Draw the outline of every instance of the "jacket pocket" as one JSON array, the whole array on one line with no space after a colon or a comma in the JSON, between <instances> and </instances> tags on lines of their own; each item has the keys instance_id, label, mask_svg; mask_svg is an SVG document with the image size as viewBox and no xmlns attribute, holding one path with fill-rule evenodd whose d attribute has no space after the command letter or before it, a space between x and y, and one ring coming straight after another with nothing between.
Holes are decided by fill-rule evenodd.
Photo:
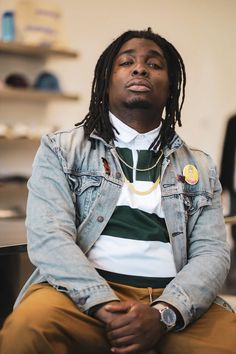
<instances>
[{"instance_id":1,"label":"jacket pocket","mask_svg":"<svg viewBox=\"0 0 236 354\"><path fill-rule=\"evenodd\" d=\"M81 175L76 175L70 174L68 177L70 181L70 186L75 196L75 203L77 222L77 226L85 219L93 205L96 199L99 195L103 177L102 176L86 175L87 174Z\"/></svg>"},{"instance_id":2,"label":"jacket pocket","mask_svg":"<svg viewBox=\"0 0 236 354\"><path fill-rule=\"evenodd\" d=\"M76 194L80 196L90 188L99 187L101 184L102 177L98 176L82 175L84 176L78 176L78 187L76 191Z\"/></svg>"}]
</instances>

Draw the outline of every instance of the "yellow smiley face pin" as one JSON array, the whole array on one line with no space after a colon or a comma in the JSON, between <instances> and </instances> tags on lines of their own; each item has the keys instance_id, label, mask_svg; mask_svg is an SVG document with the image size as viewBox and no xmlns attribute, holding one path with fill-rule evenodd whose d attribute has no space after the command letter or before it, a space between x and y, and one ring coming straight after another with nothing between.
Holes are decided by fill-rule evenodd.
<instances>
[{"instance_id":1,"label":"yellow smiley face pin","mask_svg":"<svg viewBox=\"0 0 236 354\"><path fill-rule=\"evenodd\" d=\"M188 184L193 185L197 184L199 179L199 175L197 170L195 166L189 164L185 166L183 170L183 175L185 178L185 180Z\"/></svg>"}]
</instances>

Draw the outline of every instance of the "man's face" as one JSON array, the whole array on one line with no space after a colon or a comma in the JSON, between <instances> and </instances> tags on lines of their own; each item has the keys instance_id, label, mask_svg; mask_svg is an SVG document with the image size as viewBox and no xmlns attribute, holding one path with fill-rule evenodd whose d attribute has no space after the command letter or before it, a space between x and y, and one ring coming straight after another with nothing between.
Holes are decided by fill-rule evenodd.
<instances>
[{"instance_id":1,"label":"man's face","mask_svg":"<svg viewBox=\"0 0 236 354\"><path fill-rule=\"evenodd\" d=\"M109 99L109 108L111 112L119 117L124 108L133 109L143 108L144 109L151 109L157 113L160 116L167 102L169 95L169 83L167 65L162 49L151 40L137 38L133 38L125 43L121 48L114 61L110 80L108 93Z\"/></svg>"}]
</instances>

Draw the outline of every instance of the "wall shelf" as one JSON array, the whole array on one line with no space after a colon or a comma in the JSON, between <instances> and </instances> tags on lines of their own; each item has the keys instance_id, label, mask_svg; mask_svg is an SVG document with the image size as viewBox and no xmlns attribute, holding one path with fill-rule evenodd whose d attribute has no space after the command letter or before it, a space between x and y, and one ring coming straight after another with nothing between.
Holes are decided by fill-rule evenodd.
<instances>
[{"instance_id":1,"label":"wall shelf","mask_svg":"<svg viewBox=\"0 0 236 354\"><path fill-rule=\"evenodd\" d=\"M0 220L15 219L25 219L26 215L25 216L25 212L18 208L19 209L4 209L6 210L0 209Z\"/></svg>"},{"instance_id":2,"label":"wall shelf","mask_svg":"<svg viewBox=\"0 0 236 354\"><path fill-rule=\"evenodd\" d=\"M6 176L0 175L0 185L18 184L26 184L30 176L25 175L21 175L14 174L10 175L4 175Z\"/></svg>"},{"instance_id":3,"label":"wall shelf","mask_svg":"<svg viewBox=\"0 0 236 354\"><path fill-rule=\"evenodd\" d=\"M7 142L13 142L13 143L17 141L21 141L26 142L24 141L36 142L36 143L40 142L42 136L32 136L28 135L20 136L15 136L10 134L8 135L4 135L6 136L0 135L0 142L6 143ZM57 130L56 128L55 131ZM48 133L50 133L49 131Z\"/></svg>"},{"instance_id":4,"label":"wall shelf","mask_svg":"<svg viewBox=\"0 0 236 354\"><path fill-rule=\"evenodd\" d=\"M47 107L47 103L59 100L62 106L76 103L79 98L78 92L65 92L40 90L33 87L21 88L11 87L0 80L0 104L3 104L4 116L6 111L8 116L13 114L17 116L18 110L20 110L18 119L14 120L12 124L8 118L4 117L5 123L1 122L1 132L0 143L3 157L1 161L2 173L7 174L0 176L1 201L0 206L0 253L3 249L6 255L10 249L25 250L27 241L24 221L27 196L27 182L32 172L31 165L41 139L41 135L45 134L47 125L43 126L38 121L36 117L31 117L31 109L26 111L26 118L24 112L24 103L33 105L46 116ZM36 69L41 73L46 66L49 59L53 66L54 59L64 62L70 59L75 59L79 56L76 51L65 48L58 48L42 46L37 46L14 42L6 42L0 41L0 54L3 65L1 72L5 76L17 68L23 65L27 73L33 77ZM49 133L52 126L48 125ZM16 101L17 107L14 104Z\"/></svg>"},{"instance_id":5,"label":"wall shelf","mask_svg":"<svg viewBox=\"0 0 236 354\"><path fill-rule=\"evenodd\" d=\"M79 54L75 51L70 49L62 48L57 48L42 46L37 46L24 44L16 42L6 42L0 41L0 53L28 56L39 57L44 57L53 55L56 56L60 56L72 58L76 58Z\"/></svg>"},{"instance_id":6,"label":"wall shelf","mask_svg":"<svg viewBox=\"0 0 236 354\"><path fill-rule=\"evenodd\" d=\"M78 95L74 94L68 94L60 92L47 91L43 91L31 89L22 89L8 88L4 88L0 90L0 100L3 99L7 99L28 100L44 101L53 100L64 100L75 101L79 99Z\"/></svg>"},{"instance_id":7,"label":"wall shelf","mask_svg":"<svg viewBox=\"0 0 236 354\"><path fill-rule=\"evenodd\" d=\"M236 223L236 215L231 215L229 216L225 216L224 219L226 224L235 225Z\"/></svg>"}]
</instances>

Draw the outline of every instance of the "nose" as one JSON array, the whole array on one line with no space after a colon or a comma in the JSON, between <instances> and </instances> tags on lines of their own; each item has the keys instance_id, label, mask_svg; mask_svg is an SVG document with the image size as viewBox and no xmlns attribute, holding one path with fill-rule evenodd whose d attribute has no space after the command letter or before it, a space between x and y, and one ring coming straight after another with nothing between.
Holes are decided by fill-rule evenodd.
<instances>
[{"instance_id":1,"label":"nose","mask_svg":"<svg viewBox=\"0 0 236 354\"><path fill-rule=\"evenodd\" d=\"M133 69L132 74L132 76L137 76L146 77L148 76L148 72L144 66L142 65L138 65Z\"/></svg>"}]
</instances>

